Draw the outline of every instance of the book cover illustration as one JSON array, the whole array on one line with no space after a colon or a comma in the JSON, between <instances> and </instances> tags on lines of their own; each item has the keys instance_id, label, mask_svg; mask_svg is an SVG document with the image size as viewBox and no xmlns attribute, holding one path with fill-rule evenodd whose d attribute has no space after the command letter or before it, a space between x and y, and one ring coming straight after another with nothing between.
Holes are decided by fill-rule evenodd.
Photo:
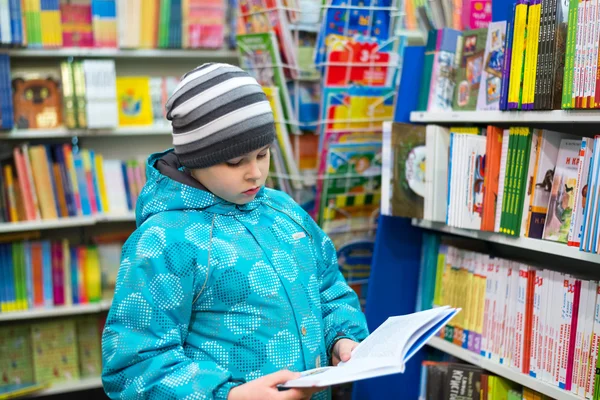
<instances>
[{"instance_id":1,"label":"book cover illustration","mask_svg":"<svg viewBox=\"0 0 600 400\"><path fill-rule=\"evenodd\" d=\"M78 318L76 324L78 351L78 355L80 372L82 377L95 377L101 375L102 369L102 365L101 350L100 346L101 340L100 330L98 324L98 318L94 316Z\"/></svg>"},{"instance_id":2,"label":"book cover illustration","mask_svg":"<svg viewBox=\"0 0 600 400\"><path fill-rule=\"evenodd\" d=\"M560 145L548 208L548 212L543 234L543 239L565 243L567 243L569 230L574 202L576 195L575 191L579 160L579 150L581 146L581 140L575 140L563 139Z\"/></svg>"},{"instance_id":3,"label":"book cover illustration","mask_svg":"<svg viewBox=\"0 0 600 400\"><path fill-rule=\"evenodd\" d=\"M326 232L337 230L349 230L364 229L369 226L373 215L379 209L381 177L381 142L377 143L335 143L330 145L329 152L327 156L326 173L322 180L322 186L318 200L319 208L319 222Z\"/></svg>"},{"instance_id":4,"label":"book cover illustration","mask_svg":"<svg viewBox=\"0 0 600 400\"><path fill-rule=\"evenodd\" d=\"M39 383L69 381L79 379L79 372L77 348L75 322L72 320L61 320L51 322L35 323L31 325L31 334L33 350L33 358L35 381Z\"/></svg>"},{"instance_id":5,"label":"book cover illustration","mask_svg":"<svg viewBox=\"0 0 600 400\"><path fill-rule=\"evenodd\" d=\"M502 70L504 62L505 52L506 21L494 22L489 25L482 70L476 110L499 110L501 88L502 84Z\"/></svg>"},{"instance_id":6,"label":"book cover illustration","mask_svg":"<svg viewBox=\"0 0 600 400\"><path fill-rule=\"evenodd\" d=\"M477 29L463 32L462 38L462 46L457 46L457 53L456 55L459 67L456 71L456 86L453 104L453 110L475 110L484 67L484 54L488 29Z\"/></svg>"},{"instance_id":7,"label":"book cover illustration","mask_svg":"<svg viewBox=\"0 0 600 400\"><path fill-rule=\"evenodd\" d=\"M290 123L297 120L291 102L278 45L273 33L259 33L257 34L251 34L239 35L236 37L239 51L240 66L255 78L261 86L276 86L279 90L279 94L283 110L285 122L288 122L288 131L295 134L299 133L297 125Z\"/></svg>"},{"instance_id":8,"label":"book cover illustration","mask_svg":"<svg viewBox=\"0 0 600 400\"><path fill-rule=\"evenodd\" d=\"M60 71L56 71L49 69L43 71L31 69L25 70L13 70L12 79L14 114L14 124L19 129L46 129L55 128L61 126L63 122L62 111L62 101Z\"/></svg>"},{"instance_id":9,"label":"book cover illustration","mask_svg":"<svg viewBox=\"0 0 600 400\"><path fill-rule=\"evenodd\" d=\"M0 354L3 354L0 358L0 386L14 384L22 384L34 382L33 371L31 342L29 326L19 325L0 327Z\"/></svg>"},{"instance_id":10,"label":"book cover illustration","mask_svg":"<svg viewBox=\"0 0 600 400\"><path fill-rule=\"evenodd\" d=\"M425 140L426 134L425 126L396 123L392 123L392 131L391 158L392 162L391 191L391 209L392 215L413 218L423 218L424 200L426 185L425 179L426 157L426 144Z\"/></svg>"},{"instance_id":11,"label":"book cover illustration","mask_svg":"<svg viewBox=\"0 0 600 400\"><path fill-rule=\"evenodd\" d=\"M118 106L118 117L120 126L134 126L153 125L153 113L152 98L150 94L150 77L117 77L116 83Z\"/></svg>"}]
</instances>

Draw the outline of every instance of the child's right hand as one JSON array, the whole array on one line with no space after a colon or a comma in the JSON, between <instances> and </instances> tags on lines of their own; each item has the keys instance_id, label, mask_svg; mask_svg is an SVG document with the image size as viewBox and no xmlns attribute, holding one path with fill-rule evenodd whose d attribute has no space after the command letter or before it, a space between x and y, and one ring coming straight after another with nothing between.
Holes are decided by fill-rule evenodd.
<instances>
[{"instance_id":1,"label":"child's right hand","mask_svg":"<svg viewBox=\"0 0 600 400\"><path fill-rule=\"evenodd\" d=\"M278 390L277 385L284 383L290 380L299 378L301 374L285 370L271 374L233 388L230 390L227 400L297 400L310 399L313 394L325 389L323 388L304 388L300 389L296 388L283 391Z\"/></svg>"}]
</instances>

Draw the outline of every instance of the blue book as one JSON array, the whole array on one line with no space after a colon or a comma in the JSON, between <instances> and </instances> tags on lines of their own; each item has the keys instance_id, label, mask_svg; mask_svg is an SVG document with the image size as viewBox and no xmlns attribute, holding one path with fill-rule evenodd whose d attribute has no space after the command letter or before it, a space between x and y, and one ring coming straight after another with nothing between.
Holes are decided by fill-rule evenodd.
<instances>
[{"instance_id":1,"label":"blue book","mask_svg":"<svg viewBox=\"0 0 600 400\"><path fill-rule=\"evenodd\" d=\"M23 30L22 21L21 0L9 0L10 17L11 23L12 44L19 46L23 46Z\"/></svg>"},{"instance_id":2,"label":"blue book","mask_svg":"<svg viewBox=\"0 0 600 400\"><path fill-rule=\"evenodd\" d=\"M85 175L85 170L82 158L80 153L73 151L73 158L78 184L79 190L82 209L82 214L86 216L92 215L87 182Z\"/></svg>"},{"instance_id":3,"label":"blue book","mask_svg":"<svg viewBox=\"0 0 600 400\"><path fill-rule=\"evenodd\" d=\"M127 167L126 162L122 162L122 167L123 177L126 195L127 201L127 205L129 210L134 210L132 203L129 181L129 179L127 175Z\"/></svg>"},{"instance_id":4,"label":"blue book","mask_svg":"<svg viewBox=\"0 0 600 400\"><path fill-rule=\"evenodd\" d=\"M61 212L59 204L59 196L58 192L57 185L54 178L54 168L53 170L54 159L53 159L50 145L45 145L44 148L45 148L48 165L48 169L50 181L52 188L54 196L54 204L56 211L58 217L61 217Z\"/></svg>"},{"instance_id":5,"label":"blue book","mask_svg":"<svg viewBox=\"0 0 600 400\"><path fill-rule=\"evenodd\" d=\"M5 269L7 280L7 299L13 311L15 309L16 301L16 289L12 258L12 245L6 244L1 246L5 247L4 248L3 255L3 262L5 265Z\"/></svg>"},{"instance_id":6,"label":"blue book","mask_svg":"<svg viewBox=\"0 0 600 400\"><path fill-rule=\"evenodd\" d=\"M42 263L44 302L45 307L52 307L54 303L52 271L52 259L51 242L47 240L41 241L42 249Z\"/></svg>"},{"instance_id":7,"label":"blue book","mask_svg":"<svg viewBox=\"0 0 600 400\"><path fill-rule=\"evenodd\" d=\"M28 309L33 308L33 276L31 254L31 244L27 241L23 241L23 259L25 275L26 285L26 294Z\"/></svg>"},{"instance_id":8,"label":"blue book","mask_svg":"<svg viewBox=\"0 0 600 400\"><path fill-rule=\"evenodd\" d=\"M509 85L511 64L513 35L514 27L514 22L516 7L516 3L510 5L512 11L508 20L507 21L506 33L505 50L504 63L502 73L500 101L499 107L501 111L506 111L508 108L508 91Z\"/></svg>"},{"instance_id":9,"label":"blue book","mask_svg":"<svg viewBox=\"0 0 600 400\"><path fill-rule=\"evenodd\" d=\"M53 154L55 162L58 164L63 184L67 209L69 216L77 216L77 209L73 192L73 187L66 166L62 145L53 145Z\"/></svg>"},{"instance_id":10,"label":"blue book","mask_svg":"<svg viewBox=\"0 0 600 400\"><path fill-rule=\"evenodd\" d=\"M70 258L71 278L72 296L72 300L73 304L79 304L80 302L79 296L78 273L78 253L77 248L78 247L74 246L70 248Z\"/></svg>"},{"instance_id":11,"label":"blue book","mask_svg":"<svg viewBox=\"0 0 600 400\"><path fill-rule=\"evenodd\" d=\"M400 83L398 87L397 97L394 114L394 122L410 123L410 112L417 110L425 57L425 48L422 46L407 46L405 49L404 59L411 62L403 62Z\"/></svg>"},{"instance_id":12,"label":"blue book","mask_svg":"<svg viewBox=\"0 0 600 400\"><path fill-rule=\"evenodd\" d=\"M182 48L182 9L182 0L171 0L170 15L168 34L168 48L178 49Z\"/></svg>"},{"instance_id":13,"label":"blue book","mask_svg":"<svg viewBox=\"0 0 600 400\"><path fill-rule=\"evenodd\" d=\"M92 179L94 187L95 198L97 199L97 205L98 213L102 213L104 211L102 208L101 199L98 181L98 177L95 162L95 155L94 151L90 150L89 149L90 161L91 161Z\"/></svg>"}]
</instances>

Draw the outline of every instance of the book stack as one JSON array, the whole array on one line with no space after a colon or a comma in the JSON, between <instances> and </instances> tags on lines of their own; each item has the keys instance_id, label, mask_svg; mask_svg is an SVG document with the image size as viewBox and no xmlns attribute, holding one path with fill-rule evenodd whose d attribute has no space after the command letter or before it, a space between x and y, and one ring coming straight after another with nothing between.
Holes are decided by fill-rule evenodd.
<instances>
[{"instance_id":1,"label":"book stack","mask_svg":"<svg viewBox=\"0 0 600 400\"><path fill-rule=\"evenodd\" d=\"M0 44L36 48L80 47L111 48L182 48L187 49L210 48L222 48L224 43L227 8L225 1L203 0L82 0L74 2L67 0L29 0L25 2L12 0L3 2L0 6Z\"/></svg>"},{"instance_id":2,"label":"book stack","mask_svg":"<svg viewBox=\"0 0 600 400\"><path fill-rule=\"evenodd\" d=\"M61 62L60 68L47 68L43 70L29 67L14 68L11 75L8 69L8 75L0 73L0 78L11 76L12 82L12 101L6 103L6 116L14 104L14 125L19 129L50 129L64 127L71 129L109 129L117 127L167 125L164 112L167 99L179 81L177 77L123 76L116 77L114 60L69 60ZM6 126L10 127L11 120L7 119Z\"/></svg>"},{"instance_id":3,"label":"book stack","mask_svg":"<svg viewBox=\"0 0 600 400\"><path fill-rule=\"evenodd\" d=\"M549 400L549 397L528 388L524 388L508 380L468 364L443 361L423 361L421 368L421 384L420 399L448 400L457 398L466 399L495 399L518 400Z\"/></svg>"},{"instance_id":4,"label":"book stack","mask_svg":"<svg viewBox=\"0 0 600 400\"><path fill-rule=\"evenodd\" d=\"M104 298L110 300L114 287L122 242L103 243L91 245L77 245L70 243L66 238L61 241L39 240L16 241L9 244L0 244L0 308L1 312L23 311L58 306L67 306L83 304L97 303Z\"/></svg>"},{"instance_id":5,"label":"book stack","mask_svg":"<svg viewBox=\"0 0 600 400\"><path fill-rule=\"evenodd\" d=\"M494 362L585 398L593 397L600 329L600 294L599 281L583 279L566 273L544 269L519 262L470 251L434 240L427 240L424 252L430 254L422 259L422 273L420 283L422 306L437 306L450 304L464 309L439 335L444 339Z\"/></svg>"},{"instance_id":6,"label":"book stack","mask_svg":"<svg viewBox=\"0 0 600 400\"><path fill-rule=\"evenodd\" d=\"M579 248L583 251L598 253L597 222L599 161L593 157L598 145L597 138L581 138L566 133L520 127L513 127L506 129L490 126L486 129L465 133L463 128L446 128L434 125L422 126L394 123L384 141L393 150L384 156L384 164L396 167L387 168L383 185L386 189L382 210L384 214L418 218L440 222L456 227L502 233L513 236L550 240Z\"/></svg>"},{"instance_id":7,"label":"book stack","mask_svg":"<svg viewBox=\"0 0 600 400\"><path fill-rule=\"evenodd\" d=\"M37 145L24 144L13 148L12 158L1 162L2 172L0 179L0 222L11 222L43 220L80 216L91 216L101 214L115 215L124 214L134 210L137 198L145 183L144 163L133 160L126 161L105 159L92 150L78 148L69 144Z\"/></svg>"},{"instance_id":8,"label":"book stack","mask_svg":"<svg viewBox=\"0 0 600 400\"><path fill-rule=\"evenodd\" d=\"M102 369L101 356L101 334L104 323L103 318L95 317L77 317L79 318L61 319L56 321L14 324L0 327L0 352L3 356L0 360L0 373L3 378L0 386L31 383L51 384L63 382L76 381L83 377L99 377Z\"/></svg>"}]
</instances>

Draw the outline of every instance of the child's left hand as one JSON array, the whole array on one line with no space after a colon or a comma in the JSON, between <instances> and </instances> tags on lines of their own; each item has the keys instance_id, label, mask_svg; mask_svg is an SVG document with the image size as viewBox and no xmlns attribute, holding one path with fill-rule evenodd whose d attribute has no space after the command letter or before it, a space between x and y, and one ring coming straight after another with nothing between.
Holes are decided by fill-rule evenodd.
<instances>
[{"instance_id":1,"label":"child's left hand","mask_svg":"<svg viewBox=\"0 0 600 400\"><path fill-rule=\"evenodd\" d=\"M341 362L347 362L351 357L351 353L353 349L357 347L359 343L349 339L344 338L339 340L335 343L333 348L332 355L332 365L335 366Z\"/></svg>"}]
</instances>

